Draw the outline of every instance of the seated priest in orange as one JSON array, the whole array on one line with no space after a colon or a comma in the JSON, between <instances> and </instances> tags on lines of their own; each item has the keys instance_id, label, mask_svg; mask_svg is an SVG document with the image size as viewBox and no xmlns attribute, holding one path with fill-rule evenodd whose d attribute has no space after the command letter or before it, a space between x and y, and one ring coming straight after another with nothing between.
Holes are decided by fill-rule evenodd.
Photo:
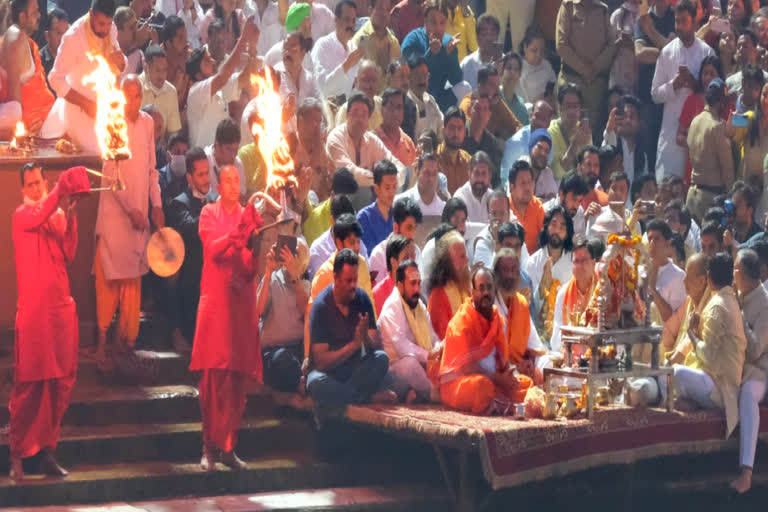
<instances>
[{"instance_id":1,"label":"seated priest in orange","mask_svg":"<svg viewBox=\"0 0 768 512\"><path fill-rule=\"evenodd\" d=\"M11 4L11 15L13 24L9 27L0 44L0 65L7 72L7 94L4 102L16 102L21 105L21 118L15 121L22 120L30 133L37 134L55 102L55 98L48 86L37 43L31 37L38 29L41 15L37 2L30 0L14 0Z\"/></svg>"},{"instance_id":2,"label":"seated priest in orange","mask_svg":"<svg viewBox=\"0 0 768 512\"><path fill-rule=\"evenodd\" d=\"M441 401L452 408L477 414L507 414L513 411L513 404L523 402L529 388L533 386L533 381L526 375L516 374L515 367L510 364L507 341L504 335L504 320L494 304L495 288L493 273L485 267L480 267L473 271L471 278L472 297L464 302L447 326L443 353L439 372Z\"/></svg>"},{"instance_id":3,"label":"seated priest in orange","mask_svg":"<svg viewBox=\"0 0 768 512\"><path fill-rule=\"evenodd\" d=\"M213 471L217 461L233 469L243 469L246 465L234 452L239 427L245 407L249 379L262 380L262 362L259 339L258 316L256 309L256 263L253 251L248 248L249 237L263 224L251 201L244 209L238 202L240 194L239 174L235 166L224 166L219 176L218 190L220 199L203 207L199 221L199 231L203 249L203 262L200 297L190 370L202 372L198 386L202 420L203 448L201 466L204 471Z\"/></svg>"},{"instance_id":4,"label":"seated priest in orange","mask_svg":"<svg viewBox=\"0 0 768 512\"><path fill-rule=\"evenodd\" d=\"M66 476L67 472L55 460L54 453L59 439L61 420L67 408L76 376L79 333L76 306L70 292L66 266L74 259L78 239L73 194L90 190L85 168L76 167L63 172L50 194L40 166L26 164L21 170L23 202L14 212L12 226L18 289L17 313L16 317L14 382L9 401L11 478L19 480L24 477L22 459L43 452L40 469L48 475ZM69 196L69 205L66 214L58 207L59 200Z\"/></svg>"},{"instance_id":5,"label":"seated priest in orange","mask_svg":"<svg viewBox=\"0 0 768 512\"><path fill-rule=\"evenodd\" d=\"M538 385L542 385L544 381L542 372L540 368L548 363L547 349L540 340L531 316L528 301L518 290L520 286L520 259L517 252L508 248L503 248L495 255L493 269L496 285L496 305L504 321L504 333L507 344L510 363L515 366L518 372L531 378Z\"/></svg>"},{"instance_id":6,"label":"seated priest in orange","mask_svg":"<svg viewBox=\"0 0 768 512\"><path fill-rule=\"evenodd\" d=\"M428 309L432 324L439 339L444 339L449 322L457 312L466 299L470 297L469 261L463 236L457 231L451 231L438 240L435 249L435 257L430 278L430 284L431 288L428 301Z\"/></svg>"}]
</instances>

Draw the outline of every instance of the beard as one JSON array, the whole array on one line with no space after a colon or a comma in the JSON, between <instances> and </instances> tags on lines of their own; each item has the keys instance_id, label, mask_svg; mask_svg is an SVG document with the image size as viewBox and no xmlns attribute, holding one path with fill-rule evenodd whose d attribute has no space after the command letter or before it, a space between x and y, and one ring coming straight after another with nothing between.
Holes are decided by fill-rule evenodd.
<instances>
[{"instance_id":1,"label":"beard","mask_svg":"<svg viewBox=\"0 0 768 512\"><path fill-rule=\"evenodd\" d=\"M475 197L480 198L485 194L488 189L488 185L487 187L486 184L478 182L479 183L472 184L471 187L472 192Z\"/></svg>"},{"instance_id":2,"label":"beard","mask_svg":"<svg viewBox=\"0 0 768 512\"><path fill-rule=\"evenodd\" d=\"M420 296L419 294L415 294L410 297L406 298L405 301L412 310L417 308L418 304L419 304Z\"/></svg>"},{"instance_id":3,"label":"beard","mask_svg":"<svg viewBox=\"0 0 768 512\"><path fill-rule=\"evenodd\" d=\"M548 246L553 249L559 249L563 247L564 242L562 238L558 235L550 235L549 237Z\"/></svg>"},{"instance_id":4,"label":"beard","mask_svg":"<svg viewBox=\"0 0 768 512\"><path fill-rule=\"evenodd\" d=\"M599 179L599 176L594 174L589 174L585 176L585 179L590 189L593 189L596 185Z\"/></svg>"},{"instance_id":5,"label":"beard","mask_svg":"<svg viewBox=\"0 0 768 512\"><path fill-rule=\"evenodd\" d=\"M500 292L505 295L509 295L517 290L517 283L516 279L512 278L498 278L497 282L497 286Z\"/></svg>"}]
</instances>

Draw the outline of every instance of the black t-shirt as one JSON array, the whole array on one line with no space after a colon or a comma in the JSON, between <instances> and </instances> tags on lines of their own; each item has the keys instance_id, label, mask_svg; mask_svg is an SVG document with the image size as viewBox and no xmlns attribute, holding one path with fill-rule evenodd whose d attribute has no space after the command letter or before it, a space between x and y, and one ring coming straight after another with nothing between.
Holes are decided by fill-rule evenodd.
<instances>
[{"instance_id":1,"label":"black t-shirt","mask_svg":"<svg viewBox=\"0 0 768 512\"><path fill-rule=\"evenodd\" d=\"M355 296L349 306L349 315L345 316L336 305L333 293L333 285L325 288L317 297L313 303L310 314L310 344L328 344L331 351L338 350L351 341L354 337L359 314L368 314L369 329L376 329L376 320L372 304L368 296L361 288L357 288ZM354 356L327 373L332 377L341 381L347 381L360 358Z\"/></svg>"},{"instance_id":2,"label":"black t-shirt","mask_svg":"<svg viewBox=\"0 0 768 512\"><path fill-rule=\"evenodd\" d=\"M637 90L639 99L645 103L652 103L651 92L651 86L656 66L655 64L640 64L638 72L638 81ZM666 12L662 17L658 17L651 9L650 14L653 24L656 29L663 37L667 37L675 30L674 11L673 7L668 7ZM652 40L646 35L637 22L635 24L635 40L643 40L647 46L654 46Z\"/></svg>"}]
</instances>

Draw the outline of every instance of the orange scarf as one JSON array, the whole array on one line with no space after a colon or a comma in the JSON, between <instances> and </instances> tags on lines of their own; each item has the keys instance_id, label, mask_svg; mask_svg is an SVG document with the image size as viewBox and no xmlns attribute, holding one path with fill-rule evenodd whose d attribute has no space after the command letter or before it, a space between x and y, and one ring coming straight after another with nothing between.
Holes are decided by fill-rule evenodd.
<instances>
[{"instance_id":1,"label":"orange scarf","mask_svg":"<svg viewBox=\"0 0 768 512\"><path fill-rule=\"evenodd\" d=\"M443 354L439 373L441 377L452 374L459 374L469 364L480 361L489 355L496 348L497 367L504 367L508 362L507 345L504 338L503 324L501 316L494 305L492 318L490 321L483 317L475 308L470 297L464 302L448 325L446 332Z\"/></svg>"},{"instance_id":2,"label":"orange scarf","mask_svg":"<svg viewBox=\"0 0 768 512\"><path fill-rule=\"evenodd\" d=\"M526 299L519 293L515 293L511 298L507 306L508 310L507 315L508 358L513 364L522 361L527 349L527 345L530 334L531 324L529 306Z\"/></svg>"},{"instance_id":3,"label":"orange scarf","mask_svg":"<svg viewBox=\"0 0 768 512\"><path fill-rule=\"evenodd\" d=\"M575 310L578 304L579 294L576 278L574 277L568 283L564 292L563 308L562 313L563 320L562 321L565 326L571 324L570 313ZM593 293L595 285L598 281L598 276L595 275L586 298L587 302L583 305L586 307L588 305Z\"/></svg>"}]
</instances>

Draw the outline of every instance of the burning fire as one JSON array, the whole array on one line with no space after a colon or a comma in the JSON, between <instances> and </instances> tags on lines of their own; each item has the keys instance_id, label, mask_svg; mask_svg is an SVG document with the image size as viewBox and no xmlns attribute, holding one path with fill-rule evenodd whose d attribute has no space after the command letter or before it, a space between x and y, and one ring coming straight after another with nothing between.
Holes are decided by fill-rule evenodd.
<instances>
[{"instance_id":1,"label":"burning fire","mask_svg":"<svg viewBox=\"0 0 768 512\"><path fill-rule=\"evenodd\" d=\"M282 134L281 126L282 122L282 101L272 78L272 73L267 69L263 76L251 74L251 83L256 89L256 94L258 119L252 126L252 131L267 169L267 190L284 187L288 185L296 185L296 179L294 175L294 165L286 138Z\"/></svg>"},{"instance_id":2,"label":"burning fire","mask_svg":"<svg viewBox=\"0 0 768 512\"><path fill-rule=\"evenodd\" d=\"M27 132L23 121L18 121L15 128L14 137L10 144L11 149L16 149L25 146L25 140L27 136Z\"/></svg>"},{"instance_id":3,"label":"burning fire","mask_svg":"<svg viewBox=\"0 0 768 512\"><path fill-rule=\"evenodd\" d=\"M89 59L96 62L97 66L96 70L83 79L83 85L92 87L97 95L97 105L96 130L102 158L106 160L124 160L130 158L131 154L128 145L127 125L124 116L125 96L118 86L116 77L112 72L108 63L103 57L86 54Z\"/></svg>"}]
</instances>

